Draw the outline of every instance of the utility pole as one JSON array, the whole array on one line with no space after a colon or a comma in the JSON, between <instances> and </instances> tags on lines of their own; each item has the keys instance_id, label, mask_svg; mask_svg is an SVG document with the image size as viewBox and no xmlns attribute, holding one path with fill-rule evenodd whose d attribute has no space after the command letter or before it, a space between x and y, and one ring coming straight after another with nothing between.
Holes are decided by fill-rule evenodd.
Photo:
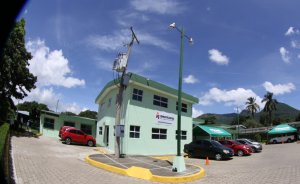
<instances>
[{"instance_id":1,"label":"utility pole","mask_svg":"<svg viewBox=\"0 0 300 184\"><path fill-rule=\"evenodd\" d=\"M126 75L126 71L128 64L128 59L130 55L131 51L134 41L136 41L139 45L139 42L134 32L132 27L130 27L131 33L132 33L132 37L130 42L128 45L128 49L126 54L119 54L117 59L116 59L114 63L113 70L116 70L117 72L121 72L120 84L119 91L117 97L116 108L115 127L115 158L121 158L121 153L120 148L121 148L120 144L121 136L117 134L117 131L116 131L120 124L121 118L121 111L123 99L123 93L126 87L126 86L124 83L124 76Z\"/></svg>"}]
</instances>

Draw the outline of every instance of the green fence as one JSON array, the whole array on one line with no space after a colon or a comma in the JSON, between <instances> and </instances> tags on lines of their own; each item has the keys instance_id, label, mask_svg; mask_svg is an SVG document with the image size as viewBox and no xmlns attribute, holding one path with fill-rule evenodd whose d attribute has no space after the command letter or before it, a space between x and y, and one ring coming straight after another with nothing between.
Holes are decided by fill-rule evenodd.
<instances>
[{"instance_id":1,"label":"green fence","mask_svg":"<svg viewBox=\"0 0 300 184\"><path fill-rule=\"evenodd\" d=\"M9 130L10 128L8 123L3 123L5 124L0 125L0 183L9 183L9 168Z\"/></svg>"}]
</instances>

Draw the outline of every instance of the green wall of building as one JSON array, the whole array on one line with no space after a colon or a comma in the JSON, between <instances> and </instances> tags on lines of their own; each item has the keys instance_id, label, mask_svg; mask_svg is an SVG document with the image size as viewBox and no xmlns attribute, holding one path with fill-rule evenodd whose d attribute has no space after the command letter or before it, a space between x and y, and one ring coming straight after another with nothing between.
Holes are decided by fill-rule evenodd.
<instances>
[{"instance_id":1,"label":"green wall of building","mask_svg":"<svg viewBox=\"0 0 300 184\"><path fill-rule=\"evenodd\" d=\"M177 112L176 107L177 97L173 94L168 93L168 91L159 90L139 83L131 81L125 92L124 92L122 109L121 124L125 125L125 132L124 136L121 140L121 152L124 154L135 155L133 154L142 155L163 155L176 154L177 148L176 132L177 128ZM102 91L100 96L97 97L96 102L99 104L105 104L103 107L98 109L98 118L96 139L99 144L105 146L112 151L114 150L114 144L115 138L114 133L115 117L116 113L115 108L116 97L118 90L118 88L112 86L106 91ZM192 141L192 106L194 102L188 99L183 98L181 102L187 104L187 112L182 112L181 122L181 130L187 132L186 140L182 140L181 146L181 150L183 150L183 145ZM155 120L157 112L171 114L174 119L173 123L170 125L159 123ZM152 139L152 128L167 129L167 139ZM168 108L153 105L153 95L157 95L168 98ZM130 138L130 125L136 126L140 126L140 138ZM143 91L142 101L132 100L132 95L134 87L135 88ZM105 127L109 127L109 140L107 146ZM112 102L110 106L107 104L110 98ZM102 132L100 131L100 127L102 127Z\"/></svg>"},{"instance_id":2,"label":"green wall of building","mask_svg":"<svg viewBox=\"0 0 300 184\"><path fill-rule=\"evenodd\" d=\"M65 115L52 112L45 111L41 111L40 120L40 133L44 136L52 137L56 137L59 138L58 133L59 135L59 129L63 126L65 121L74 123L76 128L81 129L81 125L87 125L91 126L92 134L92 136L96 137L96 120L91 119L89 118L74 116ZM53 129L51 128L44 127L45 119L46 118L53 119L54 121L54 125Z\"/></svg>"}]
</instances>

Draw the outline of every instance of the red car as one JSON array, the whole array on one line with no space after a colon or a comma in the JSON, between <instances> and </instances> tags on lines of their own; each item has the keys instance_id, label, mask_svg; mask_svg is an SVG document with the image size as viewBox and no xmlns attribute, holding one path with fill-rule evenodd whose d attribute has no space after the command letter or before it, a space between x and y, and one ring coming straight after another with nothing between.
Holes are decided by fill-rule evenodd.
<instances>
[{"instance_id":1,"label":"red car","mask_svg":"<svg viewBox=\"0 0 300 184\"><path fill-rule=\"evenodd\" d=\"M69 144L74 143L78 143L87 145L91 147L96 145L96 141L93 136L89 135L78 129L73 127L69 128L68 128L62 133L61 137L64 142L69 145Z\"/></svg>"},{"instance_id":2,"label":"red car","mask_svg":"<svg viewBox=\"0 0 300 184\"><path fill-rule=\"evenodd\" d=\"M220 140L219 142L226 147L230 148L234 150L235 155L241 156L246 155L251 155L252 151L252 148L250 146L243 144L240 143L233 140Z\"/></svg>"},{"instance_id":3,"label":"red car","mask_svg":"<svg viewBox=\"0 0 300 184\"><path fill-rule=\"evenodd\" d=\"M60 138L63 133L64 133L66 129L71 128L71 126L62 126L59 131L59 136Z\"/></svg>"}]
</instances>

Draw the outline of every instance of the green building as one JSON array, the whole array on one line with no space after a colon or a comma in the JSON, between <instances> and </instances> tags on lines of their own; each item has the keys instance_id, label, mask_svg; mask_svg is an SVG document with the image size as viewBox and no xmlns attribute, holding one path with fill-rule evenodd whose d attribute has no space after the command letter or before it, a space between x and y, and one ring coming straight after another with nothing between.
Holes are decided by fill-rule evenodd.
<instances>
[{"instance_id":1,"label":"green building","mask_svg":"<svg viewBox=\"0 0 300 184\"><path fill-rule=\"evenodd\" d=\"M127 83L127 87L123 95L123 101L121 111L121 120L120 124L124 126L124 137L121 138L121 153L130 155L134 154L143 155L159 155L176 154L177 142L176 138L177 122L177 96L178 91L165 85L132 73L128 73L126 79ZM97 97L95 101L99 106L98 112L97 131L96 139L98 144L105 146L113 152L114 151L115 135L114 129L116 112L116 98L119 88L119 81L113 80L106 85ZM182 151L183 149L183 145L192 141L192 108L193 104L198 103L198 99L183 92L182 97L182 115L181 119L182 141Z\"/></svg>"},{"instance_id":2,"label":"green building","mask_svg":"<svg viewBox=\"0 0 300 184\"><path fill-rule=\"evenodd\" d=\"M66 115L48 111L44 111L42 110L40 114L40 133L44 136L53 137L57 137L58 139L59 129L63 126L71 126L80 129L86 133L95 137L96 135L96 120L94 119L87 118L83 117Z\"/></svg>"}]
</instances>

